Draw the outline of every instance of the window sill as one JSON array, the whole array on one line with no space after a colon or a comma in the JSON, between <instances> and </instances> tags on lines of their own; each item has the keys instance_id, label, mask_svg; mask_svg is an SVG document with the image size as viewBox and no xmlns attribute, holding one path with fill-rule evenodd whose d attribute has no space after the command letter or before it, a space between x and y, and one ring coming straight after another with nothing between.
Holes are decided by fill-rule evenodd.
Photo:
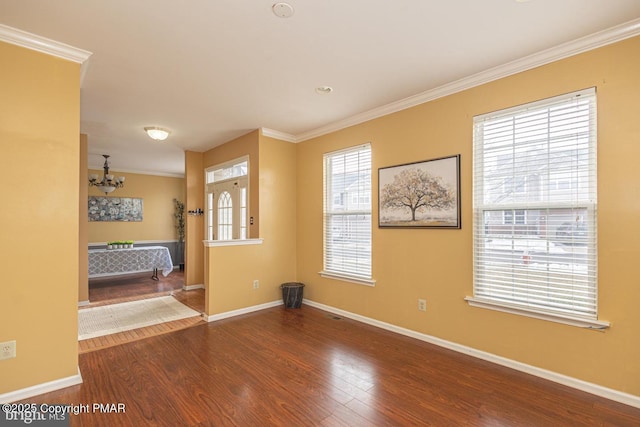
<instances>
[{"instance_id":1,"label":"window sill","mask_svg":"<svg viewBox=\"0 0 640 427\"><path fill-rule=\"evenodd\" d=\"M369 286L374 288L376 281L372 279L367 279L355 276L351 276L346 274L324 271L319 272L321 277L327 278L349 282Z\"/></svg>"},{"instance_id":2,"label":"window sill","mask_svg":"<svg viewBox=\"0 0 640 427\"><path fill-rule=\"evenodd\" d=\"M248 239L226 240L204 240L203 242L205 247L219 247L228 246L251 245L257 245L263 243L263 239L260 238L256 239Z\"/></svg>"},{"instance_id":3,"label":"window sill","mask_svg":"<svg viewBox=\"0 0 640 427\"><path fill-rule=\"evenodd\" d=\"M595 320L573 316L551 313L541 312L515 305L478 298L470 297L464 297L470 306L498 311L525 316L533 318L555 322L589 329L602 330L606 329L610 327L610 322Z\"/></svg>"}]
</instances>

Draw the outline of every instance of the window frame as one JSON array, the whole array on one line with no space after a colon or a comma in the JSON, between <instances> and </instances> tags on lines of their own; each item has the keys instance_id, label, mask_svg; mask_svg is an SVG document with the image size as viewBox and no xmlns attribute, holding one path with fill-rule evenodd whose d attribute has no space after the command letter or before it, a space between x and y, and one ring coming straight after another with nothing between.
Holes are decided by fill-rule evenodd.
<instances>
[{"instance_id":1,"label":"window frame","mask_svg":"<svg viewBox=\"0 0 640 427\"><path fill-rule=\"evenodd\" d=\"M205 190L205 216L204 239L207 241L223 241L246 240L250 239L248 226L250 210L249 208L250 198L250 160L248 155L247 155L205 168L204 172ZM214 220L217 218L218 212L214 212L214 206L217 209L218 204L217 199L220 195L215 192L216 187L223 187L230 183L234 183L233 193L230 193L233 201L232 206L233 211L232 214L233 223L232 227L232 239L219 239L218 221ZM231 175L215 181L215 172L225 169L231 169ZM237 175L234 168L246 162L246 175ZM243 189L246 200L241 200ZM244 213L244 217L240 216ZM211 238L213 235L215 239Z\"/></svg>"},{"instance_id":2,"label":"window frame","mask_svg":"<svg viewBox=\"0 0 640 427\"><path fill-rule=\"evenodd\" d=\"M474 117L473 170L473 297L465 297L468 305L583 327L597 329L609 328L610 323L598 319L597 246L597 103L595 87L542 100ZM487 221L492 212L503 210L503 224L513 224L513 228L506 233L507 242L517 242L530 236L520 235L515 225L528 225L529 211L561 212L557 209L566 209L572 212L586 209L590 222L584 275L574 263L561 280L556 266L552 266L548 229L544 234L547 250L546 271L542 263L542 274L535 270L526 271L531 259L527 251L522 255L524 267L516 265L514 245L506 256L493 254L488 243L495 234L491 234ZM496 187L488 184L493 169L496 174L506 152L512 169L540 167L546 165L549 177L558 172L551 167L555 159L553 153L563 153L563 149L582 154L583 145L587 146L587 165L575 169L581 172L587 169L587 179L580 175L587 197L581 191L571 195L551 195L551 180L545 188L530 187L528 177L523 174L525 187L523 192L514 192L487 202ZM578 122L560 119L554 124L548 121L541 125L543 136L536 135L535 142L524 141L533 138L515 128L503 134L488 137L486 142L485 127L504 121L515 123L520 116L546 111L550 118L554 108L581 102L586 99L589 103L587 143L578 142L568 143L550 132L561 132L561 127ZM564 287L564 277L570 277L570 283L585 282L582 286L586 289L586 303L574 305L577 297L572 294L559 296L558 290ZM533 154L518 150L539 150L540 145L546 147L544 161L535 158ZM519 224L516 219L516 211L524 211L524 224ZM535 277L536 285L549 292L532 290L531 277ZM511 223L506 220L506 210L511 211ZM594 307L592 313L585 307ZM502 271L513 272L508 276ZM496 153L486 154L493 149Z\"/></svg>"},{"instance_id":3,"label":"window frame","mask_svg":"<svg viewBox=\"0 0 640 427\"><path fill-rule=\"evenodd\" d=\"M372 276L372 250L373 220L372 197L373 187L372 150L370 142L344 149L323 154L323 270L318 273L323 277L370 286L375 286L375 281ZM342 197L335 197L339 194L333 191L333 184L338 174L331 174L329 168L332 161L337 161L341 156L346 162L347 156L354 154L358 155L358 163L356 171L351 171L350 175L368 173L368 177L363 185L358 182L361 178L356 179L358 203L356 209L336 210L333 206L337 200L349 204L353 198L354 194L342 193ZM364 228L357 227L356 236L345 241L338 242L339 232L333 232L332 221L335 217L346 218L348 223L352 217L357 222L359 216L368 216L369 220L368 225ZM362 252L357 248L362 248L362 239L368 240L368 263L356 263L355 268L350 268L354 264L349 264L349 268L338 268L339 262L331 255L346 249L348 244L356 248L349 255L356 255L358 260L362 260ZM368 166L360 167L360 153L368 154ZM365 203L365 207L360 203L363 199ZM351 187L343 183L346 189ZM367 252L367 243L365 243L365 252ZM369 201L367 209L365 200Z\"/></svg>"}]
</instances>

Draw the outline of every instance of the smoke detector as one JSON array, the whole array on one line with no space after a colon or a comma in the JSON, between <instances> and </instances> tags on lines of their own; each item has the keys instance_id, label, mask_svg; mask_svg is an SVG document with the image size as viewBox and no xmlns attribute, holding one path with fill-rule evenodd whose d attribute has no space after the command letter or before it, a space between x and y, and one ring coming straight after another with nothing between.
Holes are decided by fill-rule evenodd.
<instances>
[{"instance_id":1,"label":"smoke detector","mask_svg":"<svg viewBox=\"0 0 640 427\"><path fill-rule=\"evenodd\" d=\"M276 3L272 6L272 10L274 14L278 17L283 18L287 18L291 17L294 13L294 9L293 8L290 4L282 2L278 2L280 3Z\"/></svg>"}]
</instances>

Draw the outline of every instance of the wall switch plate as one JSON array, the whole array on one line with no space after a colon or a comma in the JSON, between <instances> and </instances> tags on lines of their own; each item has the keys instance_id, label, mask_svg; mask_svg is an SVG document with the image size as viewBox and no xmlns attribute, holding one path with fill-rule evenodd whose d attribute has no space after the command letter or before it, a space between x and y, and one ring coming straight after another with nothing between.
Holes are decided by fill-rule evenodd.
<instances>
[{"instance_id":1,"label":"wall switch plate","mask_svg":"<svg viewBox=\"0 0 640 427\"><path fill-rule=\"evenodd\" d=\"M418 310L421 311L426 312L426 300L424 299L418 299Z\"/></svg>"},{"instance_id":2,"label":"wall switch plate","mask_svg":"<svg viewBox=\"0 0 640 427\"><path fill-rule=\"evenodd\" d=\"M0 360L10 359L11 358L15 358L16 356L16 341L14 340L12 341L4 342L0 343Z\"/></svg>"},{"instance_id":3,"label":"wall switch plate","mask_svg":"<svg viewBox=\"0 0 640 427\"><path fill-rule=\"evenodd\" d=\"M253 283L253 289L258 289L259 287L259 280L254 280Z\"/></svg>"}]
</instances>

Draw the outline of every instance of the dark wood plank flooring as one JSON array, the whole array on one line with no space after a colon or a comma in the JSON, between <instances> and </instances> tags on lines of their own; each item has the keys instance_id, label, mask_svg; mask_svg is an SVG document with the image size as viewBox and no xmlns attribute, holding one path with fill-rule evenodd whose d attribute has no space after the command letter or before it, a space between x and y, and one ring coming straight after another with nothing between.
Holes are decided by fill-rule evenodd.
<instances>
[{"instance_id":1,"label":"dark wood plank flooring","mask_svg":"<svg viewBox=\"0 0 640 427\"><path fill-rule=\"evenodd\" d=\"M173 295L177 300L199 312L204 312L205 302L205 293L203 289L183 291L184 275L183 271L175 271L166 277L159 275L159 281L151 279L150 273L146 273L91 279L89 283L89 293L91 304L80 309L99 306L167 295ZM160 324L90 339L79 341L79 353L84 353L175 331L203 323L202 317L194 317Z\"/></svg>"},{"instance_id":2,"label":"dark wood plank flooring","mask_svg":"<svg viewBox=\"0 0 640 427\"><path fill-rule=\"evenodd\" d=\"M158 275L159 280L153 280L150 273L140 273L125 275L89 279L89 299L92 306L107 303L113 303L132 300L146 297L163 295L182 290L184 283L184 272L175 270L165 277L161 274Z\"/></svg>"},{"instance_id":3,"label":"dark wood plank flooring","mask_svg":"<svg viewBox=\"0 0 640 427\"><path fill-rule=\"evenodd\" d=\"M26 400L30 403L92 404L123 403L125 413L101 413L91 411L70 418L73 426L430 426L640 426L640 410L416 340L304 306L300 309L273 308L80 355L79 363L85 383Z\"/></svg>"}]
</instances>

